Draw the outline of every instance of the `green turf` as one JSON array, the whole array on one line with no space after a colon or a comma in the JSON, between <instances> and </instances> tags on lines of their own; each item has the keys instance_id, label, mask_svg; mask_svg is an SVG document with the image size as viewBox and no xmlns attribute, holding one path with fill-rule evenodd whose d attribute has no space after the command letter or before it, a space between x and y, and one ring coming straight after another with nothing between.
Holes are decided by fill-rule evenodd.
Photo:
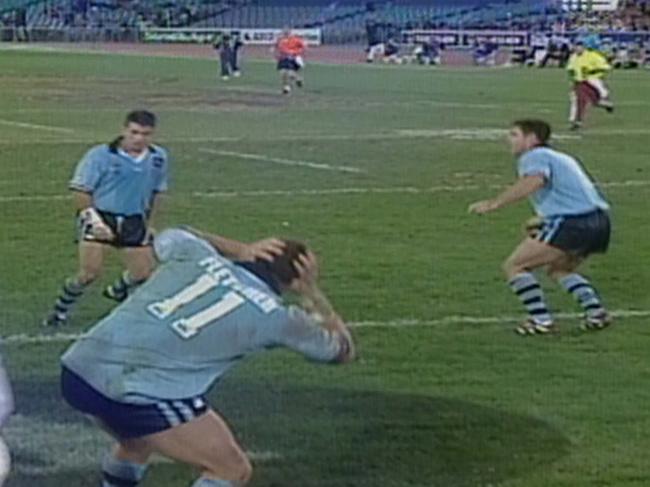
<instances>
[{"instance_id":1,"label":"green turf","mask_svg":"<svg viewBox=\"0 0 650 487\"><path fill-rule=\"evenodd\" d=\"M614 237L609 255L596 258L585 268L613 310L650 310L645 263L649 256L646 206L650 191L647 149L650 80L645 72L616 72L610 80L620 109L613 115L591 112L587 129L578 136L565 131L567 83L560 70L440 69L309 65L306 90L281 98L271 63L247 63L244 77L226 84L218 80L215 63L207 60L0 50L0 233L0 317L3 335L36 335L62 280L76 268L71 201L65 199L67 182L78 159L89 146L115 136L128 109L147 106L160 115L159 140L172 154L172 188L159 227L184 223L246 240L277 234L306 239L322 257L324 286L343 315L352 322L374 322L381 326L357 328L361 360L348 368L318 367L283 352L257 357L236 369L214 393L215 405L227 416L247 450L256 453L254 487L405 486L650 486L647 457L650 335L645 317L619 319L615 328L599 334L581 334L576 319L561 320L561 336L527 340L510 333L511 320L522 312L501 279L500 263L520 237L520 224L531 213L525 204L482 218L465 214L468 203L488 196L513 178L513 162L500 133L514 117L546 117L558 130L557 146L578 155L602 183L613 205ZM5 344L4 355L16 388L19 413L6 428L17 466L9 486L96 486L97 466L107 442L86 421L62 404L57 391L58 357L67 343ZM79 307L67 332L81 332L111 308L95 286ZM194 473L176 465L156 463L144 487L189 485ZM326 170L209 154L216 150L353 168L358 172ZM578 311L569 297L549 286L554 310ZM505 318L480 324L448 320L455 316ZM120 260L113 255L101 283L117 275Z\"/></svg>"}]
</instances>

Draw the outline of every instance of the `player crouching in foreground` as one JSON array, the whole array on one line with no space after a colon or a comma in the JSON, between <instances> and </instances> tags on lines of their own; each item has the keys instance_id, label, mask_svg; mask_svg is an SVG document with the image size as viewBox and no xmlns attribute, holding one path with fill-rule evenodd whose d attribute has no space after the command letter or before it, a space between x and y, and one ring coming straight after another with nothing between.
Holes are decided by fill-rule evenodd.
<instances>
[{"instance_id":1,"label":"player crouching in foreground","mask_svg":"<svg viewBox=\"0 0 650 487\"><path fill-rule=\"evenodd\" d=\"M588 106L593 105L604 109L611 114L614 110L614 106L609 97L610 93L604 82L604 77L612 69L605 57L596 50L596 46L591 40L589 44L579 40L574 47L574 51L569 60L567 68L572 84L570 95L570 128L575 131L582 126Z\"/></svg>"},{"instance_id":2,"label":"player crouching in foreground","mask_svg":"<svg viewBox=\"0 0 650 487\"><path fill-rule=\"evenodd\" d=\"M62 394L72 407L95 418L117 441L112 453L107 455L103 464L103 487L136 486L143 478L149 457L154 453L200 468L202 473L192 487L238 487L247 484L252 474L251 464L222 417L207 405L204 394L229 369L250 354L274 347L286 347L319 362L342 363L352 361L355 355L352 338L346 326L317 286L318 268L315 256L301 243L271 239L248 245L216 236L183 229L167 229L154 240L154 251L160 263L158 270L125 301L66 351L62 358ZM291 290L301 299L302 307L283 305L280 295Z\"/></svg>"},{"instance_id":3,"label":"player crouching in foreground","mask_svg":"<svg viewBox=\"0 0 650 487\"><path fill-rule=\"evenodd\" d=\"M601 302L599 295L589 281L576 272L580 264L592 253L605 253L608 247L610 236L609 206L588 175L577 160L548 146L552 128L542 120L521 120L514 123L508 135L512 153L518 158L519 180L493 199L477 202L469 206L469 212L480 214L491 212L529 197L533 207L541 220L536 230L535 225L529 227L529 236L523 240L506 261L503 266L509 285L525 306L529 315L527 320L514 331L520 334L544 334L554 330L554 323L545 301L542 288L531 271L545 266L549 276L575 297L585 312L585 329L601 329L609 325L610 317Z\"/></svg>"}]
</instances>

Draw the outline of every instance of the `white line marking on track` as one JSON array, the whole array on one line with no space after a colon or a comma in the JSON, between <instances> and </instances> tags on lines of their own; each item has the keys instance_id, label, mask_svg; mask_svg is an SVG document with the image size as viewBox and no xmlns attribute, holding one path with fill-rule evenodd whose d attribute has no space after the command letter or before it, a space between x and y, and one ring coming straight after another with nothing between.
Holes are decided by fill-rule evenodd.
<instances>
[{"instance_id":1,"label":"white line marking on track","mask_svg":"<svg viewBox=\"0 0 650 487\"><path fill-rule=\"evenodd\" d=\"M390 328L413 327L432 327L451 324L491 324L519 322L523 316L470 316L454 315L432 319L400 319L383 321L377 320L350 322L349 326L353 328ZM0 339L1 344L15 344L19 345L51 343L63 343L85 338L86 333L44 333L42 334L17 334L5 336ZM612 310L611 315L616 318L645 318L650 317L650 310ZM557 313L553 316L562 319L579 319L583 313Z\"/></svg>"},{"instance_id":2,"label":"white line marking on track","mask_svg":"<svg viewBox=\"0 0 650 487\"><path fill-rule=\"evenodd\" d=\"M70 134L76 132L72 129L61 127L56 127L30 123L14 121L12 120L0 119L0 125L4 125L30 129L46 131L60 133L65 133Z\"/></svg>"},{"instance_id":3,"label":"white line marking on track","mask_svg":"<svg viewBox=\"0 0 650 487\"><path fill-rule=\"evenodd\" d=\"M347 166L335 166L324 163L318 163L300 160L293 160L282 158L271 157L259 154L253 154L222 150L218 150L207 148L198 148L199 152L210 154L243 159L250 160L260 161L289 166L307 167L313 169L331 171L335 171L355 173L365 172L358 168Z\"/></svg>"},{"instance_id":4,"label":"white line marking on track","mask_svg":"<svg viewBox=\"0 0 650 487\"><path fill-rule=\"evenodd\" d=\"M191 193L179 194L179 196L187 196L199 198L234 198L238 197L305 196L353 195L376 194L429 194L443 192L456 192L504 189L504 185L495 184L489 185L470 184L468 185L445 185L421 188L407 186L399 187L362 187L311 189L272 190L222 191L212 191L208 192L196 191ZM15 202L41 202L65 200L71 199L71 195L59 194L53 195L28 195L0 196L0 203ZM599 187L606 188L641 188L650 186L650 180L629 180L625 181L615 181L599 183Z\"/></svg>"}]
</instances>

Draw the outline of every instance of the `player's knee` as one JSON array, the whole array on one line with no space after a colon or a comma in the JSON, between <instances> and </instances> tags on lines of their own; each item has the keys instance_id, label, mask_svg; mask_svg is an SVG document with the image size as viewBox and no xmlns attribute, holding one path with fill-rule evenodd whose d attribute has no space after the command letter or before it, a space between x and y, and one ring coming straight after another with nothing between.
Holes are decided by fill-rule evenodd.
<instances>
[{"instance_id":1,"label":"player's knee","mask_svg":"<svg viewBox=\"0 0 650 487\"><path fill-rule=\"evenodd\" d=\"M569 262L567 265L563 265L553 264L549 265L546 270L547 275L552 279L557 281L564 277L573 272L574 265L573 267Z\"/></svg>"},{"instance_id":2,"label":"player's knee","mask_svg":"<svg viewBox=\"0 0 650 487\"><path fill-rule=\"evenodd\" d=\"M217 477L225 478L228 480L233 481L242 486L249 482L252 476L253 470L251 463L245 454L238 450L237 451L233 451L226 462L223 461L223 453L216 458L214 464L208 468L211 474Z\"/></svg>"},{"instance_id":3,"label":"player's knee","mask_svg":"<svg viewBox=\"0 0 650 487\"><path fill-rule=\"evenodd\" d=\"M152 269L147 267L148 268L143 268L129 271L130 278L134 285L138 285L142 283L148 279L152 273Z\"/></svg>"},{"instance_id":4,"label":"player's knee","mask_svg":"<svg viewBox=\"0 0 650 487\"><path fill-rule=\"evenodd\" d=\"M234 455L230 463L231 473L232 478L237 482L242 485L244 485L249 482L252 476L253 470L252 466L249 460L243 452L239 452L235 455Z\"/></svg>"},{"instance_id":5,"label":"player's knee","mask_svg":"<svg viewBox=\"0 0 650 487\"><path fill-rule=\"evenodd\" d=\"M93 267L89 267L82 269L79 273L77 277L79 284L85 286L90 284L99 278L101 274L101 269Z\"/></svg>"},{"instance_id":6,"label":"player's knee","mask_svg":"<svg viewBox=\"0 0 650 487\"><path fill-rule=\"evenodd\" d=\"M249 460L243 454L240 462L238 476L237 480L241 485L245 485L249 482L251 478L253 473L253 469L252 465Z\"/></svg>"}]
</instances>

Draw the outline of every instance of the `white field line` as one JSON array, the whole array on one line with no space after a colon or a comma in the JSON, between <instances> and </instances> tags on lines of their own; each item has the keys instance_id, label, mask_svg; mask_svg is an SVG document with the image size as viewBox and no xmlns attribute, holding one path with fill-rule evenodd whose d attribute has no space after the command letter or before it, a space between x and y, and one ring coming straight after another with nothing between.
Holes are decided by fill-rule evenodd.
<instances>
[{"instance_id":1,"label":"white field line","mask_svg":"<svg viewBox=\"0 0 650 487\"><path fill-rule=\"evenodd\" d=\"M203 153L231 157L248 160L260 161L289 166L307 167L312 169L355 173L365 172L358 168L346 166L335 166L324 163L318 163L300 160L293 160L282 158L269 157L264 155L244 153L232 151L218 150L207 148L199 148L198 151Z\"/></svg>"},{"instance_id":2,"label":"white field line","mask_svg":"<svg viewBox=\"0 0 650 487\"><path fill-rule=\"evenodd\" d=\"M264 137L229 136L211 137L207 136L197 137L170 137L159 140L162 144L171 143L204 143L227 142L241 142L252 141L257 142L280 141L355 141L396 140L442 138L453 140L496 141L503 140L508 131L502 128L468 128L464 129L397 129L390 131L382 132L334 134L310 133L298 133ZM27 141L7 140L0 139L0 145L28 145L75 144L92 144L93 142L88 139L75 138L71 139L58 138L49 140L31 140ZM583 135L575 134L565 134L560 133L552 135L555 140L581 140ZM595 135L607 135L606 131ZM642 134L650 134L650 131L643 131ZM635 131L625 132L631 134Z\"/></svg>"},{"instance_id":3,"label":"white field line","mask_svg":"<svg viewBox=\"0 0 650 487\"><path fill-rule=\"evenodd\" d=\"M486 185L472 184L464 185L444 185L420 188L407 186L387 187L359 187L312 189L278 190L217 191L211 192L197 191L178 195L205 199L216 198L262 197L284 196L288 197L299 196L316 196L382 194L432 194L442 192L455 192L474 191L483 189L490 190L504 189L505 185L497 184ZM56 194L54 195L32 195L0 196L0 203L17 202L35 202L69 200L72 196L64 194ZM625 188L646 187L650 186L650 180L628 180L599 183L599 187L606 188Z\"/></svg>"},{"instance_id":4,"label":"white field line","mask_svg":"<svg viewBox=\"0 0 650 487\"><path fill-rule=\"evenodd\" d=\"M70 134L75 132L73 129L36 124L14 121L12 120L0 119L0 125L4 125L30 129L37 130L53 132L58 133L63 133Z\"/></svg>"},{"instance_id":5,"label":"white field line","mask_svg":"<svg viewBox=\"0 0 650 487\"><path fill-rule=\"evenodd\" d=\"M353 328L391 328L414 327L432 327L451 324L484 324L513 323L521 320L523 316L469 316L456 315L433 319L402 319L383 321L366 321L350 322L349 326ZM87 335L83 333L45 333L41 334L18 334L8 335L0 339L0 344L14 344L18 345L52 343L63 343L77 340ZM650 317L650 310L612 310L611 315L616 318L643 318ZM579 319L583 313L557 313L553 316L562 319Z\"/></svg>"},{"instance_id":6,"label":"white field line","mask_svg":"<svg viewBox=\"0 0 650 487\"><path fill-rule=\"evenodd\" d=\"M55 475L67 470L74 471L81 469L98 469L107 448L112 440L90 421L85 421L80 413L78 422L57 422L55 418L46 419L36 416L17 413L10 417L8 423L3 429L3 434L12 452L22 459L13 465L14 473L22 475ZM272 451L247 451L247 455L255 461L269 462L283 458L281 453ZM155 454L151 463L170 463L171 461Z\"/></svg>"},{"instance_id":7,"label":"white field line","mask_svg":"<svg viewBox=\"0 0 650 487\"><path fill-rule=\"evenodd\" d=\"M446 138L451 140L498 141L503 139L507 131L501 128L470 128L466 129L398 129L392 131L351 134L340 134L300 133L251 138L244 136L232 136L170 137L159 140L162 144L177 143L202 143L235 142L302 141L362 141L385 140L403 140L421 138L425 139L434 138ZM609 136L641 136L650 135L650 129L613 129L603 130L587 130L582 134L555 133L552 137L557 140L589 140L590 136L604 137ZM88 138L53 138L49 140L16 140L0 139L0 145L43 145L76 144L92 145L102 141L94 141Z\"/></svg>"}]
</instances>

